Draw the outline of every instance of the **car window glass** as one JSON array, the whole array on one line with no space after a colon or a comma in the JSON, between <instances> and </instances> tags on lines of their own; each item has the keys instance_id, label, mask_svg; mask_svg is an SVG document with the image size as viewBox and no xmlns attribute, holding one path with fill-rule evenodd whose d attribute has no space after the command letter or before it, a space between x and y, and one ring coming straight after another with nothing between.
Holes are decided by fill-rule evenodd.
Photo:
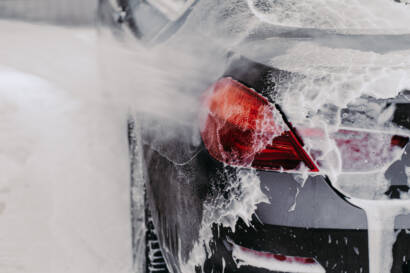
<instances>
[{"instance_id":1,"label":"car window glass","mask_svg":"<svg viewBox=\"0 0 410 273\"><path fill-rule=\"evenodd\" d=\"M155 7L163 13L168 19L172 21L176 21L189 7L194 1L195 0L145 0L150 4Z\"/></svg>"},{"instance_id":2,"label":"car window glass","mask_svg":"<svg viewBox=\"0 0 410 273\"><path fill-rule=\"evenodd\" d=\"M139 31L143 37L143 39L149 40L156 36L161 30L165 26L170 22L162 13L152 6L144 1L131 1L131 6L133 14L134 19Z\"/></svg>"}]
</instances>

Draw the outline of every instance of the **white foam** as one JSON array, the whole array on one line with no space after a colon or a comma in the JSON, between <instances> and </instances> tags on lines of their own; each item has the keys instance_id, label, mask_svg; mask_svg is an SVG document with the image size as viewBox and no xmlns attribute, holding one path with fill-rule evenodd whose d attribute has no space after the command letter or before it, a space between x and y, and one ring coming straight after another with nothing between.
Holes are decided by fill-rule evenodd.
<instances>
[{"instance_id":1,"label":"white foam","mask_svg":"<svg viewBox=\"0 0 410 273\"><path fill-rule=\"evenodd\" d=\"M391 0L370 0L366 1L350 0L341 1L333 0L308 0L304 1L290 0L281 0L277 1L269 0L248 0L249 7L256 16L261 20L270 24L285 26L307 28L332 29L340 32L361 33L410 33L409 20L410 7L404 4L400 4Z\"/></svg>"},{"instance_id":2,"label":"white foam","mask_svg":"<svg viewBox=\"0 0 410 273\"><path fill-rule=\"evenodd\" d=\"M394 229L395 220L398 215L410 214L410 200L392 200L380 201L353 199L349 199L350 202L364 209L366 213L368 222L369 242L369 273L376 273L381 272L386 273L390 272L393 262L393 245L396 240L396 235Z\"/></svg>"},{"instance_id":3,"label":"white foam","mask_svg":"<svg viewBox=\"0 0 410 273\"><path fill-rule=\"evenodd\" d=\"M245 224L250 225L250 221L256 209L257 204L265 202L269 202L267 198L261 190L259 178L254 170L250 169L238 169L236 174L237 178L227 181L227 189L216 198L212 198L205 205L203 218L199 235L199 239L194 246L187 261L180 259L182 265L182 272L186 273L193 272L196 266L201 266L205 261L206 257L206 249L209 249L209 244L213 238L212 229L212 225L214 224L229 228L234 232L236 224L239 219L243 220Z\"/></svg>"}]
</instances>

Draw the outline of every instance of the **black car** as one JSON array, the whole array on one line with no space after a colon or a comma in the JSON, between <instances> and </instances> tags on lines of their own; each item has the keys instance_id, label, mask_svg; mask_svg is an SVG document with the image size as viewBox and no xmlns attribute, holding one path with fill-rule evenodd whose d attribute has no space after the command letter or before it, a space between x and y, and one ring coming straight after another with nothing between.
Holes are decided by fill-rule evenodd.
<instances>
[{"instance_id":1,"label":"black car","mask_svg":"<svg viewBox=\"0 0 410 273\"><path fill-rule=\"evenodd\" d=\"M127 49L126 57L117 59L118 67L107 67L108 74L124 79L114 88L144 89L142 94L153 94L164 106L148 111L137 109L131 113L128 123L131 160L131 176L134 256L137 272L252 272L298 272L359 273L410 272L410 201L409 196L410 68L410 8L405 2L384 0L365 3L328 1L327 5L320 1L184 0L100 0L98 13L102 36L112 38ZM155 53L150 58L139 53L132 57L133 46ZM145 68L161 76L151 79L140 73ZM155 88L174 90L179 92L156 93ZM145 238L138 225L142 220L145 224ZM133 70L131 62L139 62L137 69ZM141 217L141 206L146 213Z\"/></svg>"}]
</instances>

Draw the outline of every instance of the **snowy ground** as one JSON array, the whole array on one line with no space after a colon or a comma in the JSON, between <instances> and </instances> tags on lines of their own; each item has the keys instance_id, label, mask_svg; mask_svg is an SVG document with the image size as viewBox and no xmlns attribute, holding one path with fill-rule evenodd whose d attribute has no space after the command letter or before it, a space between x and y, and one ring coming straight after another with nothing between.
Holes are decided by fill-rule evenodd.
<instances>
[{"instance_id":1,"label":"snowy ground","mask_svg":"<svg viewBox=\"0 0 410 273\"><path fill-rule=\"evenodd\" d=\"M95 44L96 36L92 29L68 29L23 23L0 21L1 42L0 49L0 272L74 273L113 272L129 272L131 265L129 207L129 190L128 151L126 133L126 113L122 108L109 102L99 86Z\"/></svg>"}]
</instances>

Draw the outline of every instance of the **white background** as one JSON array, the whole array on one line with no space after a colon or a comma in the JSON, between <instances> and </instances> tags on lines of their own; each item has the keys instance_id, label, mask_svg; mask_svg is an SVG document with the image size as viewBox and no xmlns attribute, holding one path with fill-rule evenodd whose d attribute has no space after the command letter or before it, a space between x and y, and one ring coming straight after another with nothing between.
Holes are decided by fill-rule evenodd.
<instances>
[{"instance_id":1,"label":"white background","mask_svg":"<svg viewBox=\"0 0 410 273\"><path fill-rule=\"evenodd\" d=\"M112 104L101 90L98 78L98 67L96 59L96 35L93 29L73 29L0 20L1 41L0 48L0 273L14 272L57 273L64 272L83 273L105 272L114 273L129 272L131 267L131 254L129 198L129 167L126 128L126 112L120 107Z\"/></svg>"}]
</instances>

